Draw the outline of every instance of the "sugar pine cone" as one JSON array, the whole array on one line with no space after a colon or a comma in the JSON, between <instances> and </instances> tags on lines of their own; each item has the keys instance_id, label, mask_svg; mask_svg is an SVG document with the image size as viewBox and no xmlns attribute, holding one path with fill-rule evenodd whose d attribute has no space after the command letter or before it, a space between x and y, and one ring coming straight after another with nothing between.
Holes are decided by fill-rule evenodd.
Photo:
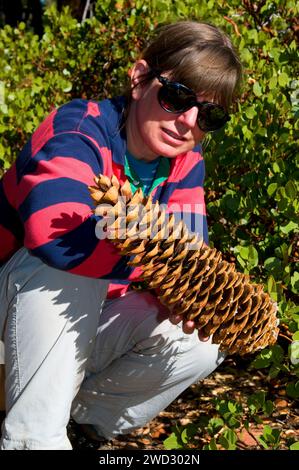
<instances>
[{"instance_id":1,"label":"sugar pine cone","mask_svg":"<svg viewBox=\"0 0 299 470\"><path fill-rule=\"evenodd\" d=\"M249 276L236 271L235 265L222 259L222 254L214 248L208 247L196 234L189 232L183 220L177 223L173 214L168 215L158 202L153 202L151 196L145 198L140 188L133 195L128 179L122 186L114 175L111 179L100 174L95 180L96 185L89 187L91 196L96 206L95 215L108 216L107 227L111 241L115 243L121 255L131 256L128 264L142 267L142 277L148 289L154 289L159 300L173 313L182 315L182 319L192 319L205 336L212 336L212 342L220 345L220 350L232 354L244 355L274 344L278 335L278 323L275 306L269 295L263 291L263 286L250 282Z\"/></svg>"}]
</instances>

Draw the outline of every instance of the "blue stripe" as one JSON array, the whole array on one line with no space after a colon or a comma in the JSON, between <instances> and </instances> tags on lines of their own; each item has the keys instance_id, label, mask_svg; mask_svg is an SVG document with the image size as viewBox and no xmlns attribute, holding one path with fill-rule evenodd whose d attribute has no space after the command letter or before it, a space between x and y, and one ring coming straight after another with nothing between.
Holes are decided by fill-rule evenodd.
<instances>
[{"instance_id":1,"label":"blue stripe","mask_svg":"<svg viewBox=\"0 0 299 470\"><path fill-rule=\"evenodd\" d=\"M66 178L58 178L53 180L41 182L33 188L23 203L19 206L19 213L22 220L24 222L34 213L55 204L59 204L65 202L74 202L86 204L91 208L94 208L87 185L72 179Z\"/></svg>"},{"instance_id":2,"label":"blue stripe","mask_svg":"<svg viewBox=\"0 0 299 470\"><path fill-rule=\"evenodd\" d=\"M81 99L75 99L59 107L54 118L53 124L54 134L62 132L73 131L78 129L79 125L83 118L87 110L88 101Z\"/></svg>"},{"instance_id":3,"label":"blue stripe","mask_svg":"<svg viewBox=\"0 0 299 470\"><path fill-rule=\"evenodd\" d=\"M57 156L67 158L74 158L79 161L83 162L89 166L94 174L102 173L103 167L102 159L97 149L88 138L77 134L65 134L52 137L32 159L27 164L24 174L33 173L36 169L39 161L50 161Z\"/></svg>"},{"instance_id":4,"label":"blue stripe","mask_svg":"<svg viewBox=\"0 0 299 470\"><path fill-rule=\"evenodd\" d=\"M155 194L153 198L153 202L159 201L160 204L167 204L173 192L177 189L178 185L178 181L173 183L167 183L163 186L158 186Z\"/></svg>"},{"instance_id":5,"label":"blue stripe","mask_svg":"<svg viewBox=\"0 0 299 470\"><path fill-rule=\"evenodd\" d=\"M124 158L126 150L126 135L124 126L122 124L123 113L125 105L125 101L124 97L118 97L111 100L105 100L98 102L100 113L99 117L88 116L84 117L87 110L89 100L75 99L59 108L55 117L53 125L55 134L68 131L75 130L85 133L94 138L97 142L101 142L101 144L111 150L113 161L118 164L124 165Z\"/></svg>"},{"instance_id":6,"label":"blue stripe","mask_svg":"<svg viewBox=\"0 0 299 470\"><path fill-rule=\"evenodd\" d=\"M111 279L111 283L113 284L117 284L127 286L125 285L130 285L132 281L119 279Z\"/></svg>"},{"instance_id":7,"label":"blue stripe","mask_svg":"<svg viewBox=\"0 0 299 470\"><path fill-rule=\"evenodd\" d=\"M134 267L128 266L127 263L130 259L130 257L124 256L114 265L114 266L111 272L101 278L106 279L112 279L110 280L119 279L127 279L134 269Z\"/></svg>"},{"instance_id":8,"label":"blue stripe","mask_svg":"<svg viewBox=\"0 0 299 470\"><path fill-rule=\"evenodd\" d=\"M203 187L205 175L205 163L203 159L196 164L184 178L178 186L178 188L188 189L190 188Z\"/></svg>"},{"instance_id":9,"label":"blue stripe","mask_svg":"<svg viewBox=\"0 0 299 470\"><path fill-rule=\"evenodd\" d=\"M63 270L69 270L78 266L79 265L92 254L99 242L95 235L95 231L96 217L91 217L79 226L73 230L52 241L32 250L31 251L33 255L38 257L47 264L55 268ZM55 227L53 233L53 238L55 235ZM59 226L61 229L61 224Z\"/></svg>"}]
</instances>

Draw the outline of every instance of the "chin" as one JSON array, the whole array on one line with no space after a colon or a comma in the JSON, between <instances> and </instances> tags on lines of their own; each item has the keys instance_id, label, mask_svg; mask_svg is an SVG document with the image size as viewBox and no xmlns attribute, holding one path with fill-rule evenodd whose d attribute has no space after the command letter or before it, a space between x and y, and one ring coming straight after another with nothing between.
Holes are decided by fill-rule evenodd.
<instances>
[{"instance_id":1,"label":"chin","mask_svg":"<svg viewBox=\"0 0 299 470\"><path fill-rule=\"evenodd\" d=\"M184 149L179 148L175 148L169 145L164 143L159 143L161 144L151 145L147 145L150 150L151 154L157 156L161 156L169 158L174 158L180 154L186 152L186 150Z\"/></svg>"},{"instance_id":2,"label":"chin","mask_svg":"<svg viewBox=\"0 0 299 470\"><path fill-rule=\"evenodd\" d=\"M188 150L181 148L173 148L167 145L162 145L161 148L159 155L169 158L174 158L181 154L186 152Z\"/></svg>"}]
</instances>

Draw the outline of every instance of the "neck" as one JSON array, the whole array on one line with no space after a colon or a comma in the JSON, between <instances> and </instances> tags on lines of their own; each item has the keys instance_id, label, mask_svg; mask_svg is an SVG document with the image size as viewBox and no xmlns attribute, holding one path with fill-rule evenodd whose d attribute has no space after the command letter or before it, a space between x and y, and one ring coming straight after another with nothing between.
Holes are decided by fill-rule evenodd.
<instances>
[{"instance_id":1,"label":"neck","mask_svg":"<svg viewBox=\"0 0 299 470\"><path fill-rule=\"evenodd\" d=\"M126 122L126 126L127 146L129 152L135 158L139 160L148 161L152 161L159 157L155 154L150 150L150 149L146 147L140 135L139 130L136 113L136 109L135 102L133 101L131 102Z\"/></svg>"}]
</instances>

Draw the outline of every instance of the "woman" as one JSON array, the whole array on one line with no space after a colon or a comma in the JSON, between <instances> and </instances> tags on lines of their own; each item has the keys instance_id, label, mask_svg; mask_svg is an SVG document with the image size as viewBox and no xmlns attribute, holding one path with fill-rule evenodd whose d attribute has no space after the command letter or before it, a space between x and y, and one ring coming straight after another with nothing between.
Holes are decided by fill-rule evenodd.
<instances>
[{"instance_id":1,"label":"woman","mask_svg":"<svg viewBox=\"0 0 299 470\"><path fill-rule=\"evenodd\" d=\"M128 258L119 256L110 240L96 238L95 227L98 219L92 212L93 206L88 190L95 174L115 175L122 183L128 178L133 190L139 187L184 220L208 242L203 192L204 164L201 152L201 143L206 133L220 128L229 120L228 111L241 77L241 64L228 38L216 28L207 24L186 21L168 25L161 30L134 65L130 78L130 92L128 96L102 102L75 100L52 112L36 131L19 156L14 166L4 175L0 188L0 236L4 241L0 254L1 337L5 346L6 390L6 418L2 427L2 449L71 449L65 430L71 413L76 422L91 424L97 434L108 438L144 425L154 417L188 386L211 373L224 358L215 344L195 332L192 320L180 325L181 318L170 315L150 292L130 290L130 284L139 274L127 264Z\"/></svg>"}]
</instances>

